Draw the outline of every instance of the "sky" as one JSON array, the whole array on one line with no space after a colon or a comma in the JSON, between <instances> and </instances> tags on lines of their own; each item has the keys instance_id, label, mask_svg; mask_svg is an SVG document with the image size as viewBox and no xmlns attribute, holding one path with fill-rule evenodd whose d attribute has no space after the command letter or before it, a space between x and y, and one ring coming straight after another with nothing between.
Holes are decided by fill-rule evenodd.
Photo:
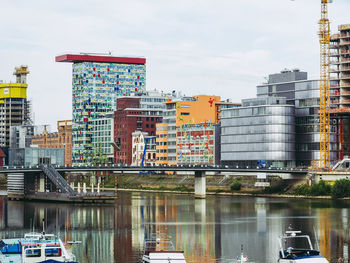
<instances>
[{"instance_id":1,"label":"sky","mask_svg":"<svg viewBox=\"0 0 350 263\"><path fill-rule=\"evenodd\" d=\"M28 77L28 98L32 101L35 124L49 124L54 131L57 121L72 118L72 65L68 63L55 63L55 56L67 53L91 52L104 53L111 51L114 56L146 57L146 90L180 91L186 95L217 95L237 103L246 98L256 97L256 86L266 81L268 75L282 70L298 68L309 73L309 78L316 80L319 76L319 61L318 22L320 15L320 0L152 0L29 0L0 0L1 7L0 26L0 80L14 82L15 78L12 74L15 66L28 65L30 73ZM350 0L335 0L329 7L332 31L336 33L338 24L350 24Z\"/></svg>"}]
</instances>

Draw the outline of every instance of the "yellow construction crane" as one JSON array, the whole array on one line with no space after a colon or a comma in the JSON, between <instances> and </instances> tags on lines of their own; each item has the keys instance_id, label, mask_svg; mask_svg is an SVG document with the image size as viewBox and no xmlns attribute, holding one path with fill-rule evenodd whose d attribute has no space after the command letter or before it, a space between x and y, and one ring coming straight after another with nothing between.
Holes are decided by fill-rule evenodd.
<instances>
[{"instance_id":1,"label":"yellow construction crane","mask_svg":"<svg viewBox=\"0 0 350 263\"><path fill-rule=\"evenodd\" d=\"M329 56L330 34L330 22L328 18L328 3L332 3L332 0L321 0L321 18L319 22L320 53L320 112L319 110L320 118L320 168L330 169L330 76L329 72L330 60Z\"/></svg>"}]
</instances>

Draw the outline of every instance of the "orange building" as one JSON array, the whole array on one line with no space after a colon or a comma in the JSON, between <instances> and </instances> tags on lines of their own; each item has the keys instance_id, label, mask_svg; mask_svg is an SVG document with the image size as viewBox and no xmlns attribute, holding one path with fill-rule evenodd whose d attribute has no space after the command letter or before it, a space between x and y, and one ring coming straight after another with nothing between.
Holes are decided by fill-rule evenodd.
<instances>
[{"instance_id":1,"label":"orange building","mask_svg":"<svg viewBox=\"0 0 350 263\"><path fill-rule=\"evenodd\" d=\"M57 121L57 128L58 132L50 133L47 132L46 127L43 133L38 135L33 136L32 141L32 145L38 145L39 148L65 148L65 165L72 165L72 121L70 120Z\"/></svg>"},{"instance_id":2,"label":"orange building","mask_svg":"<svg viewBox=\"0 0 350 263\"><path fill-rule=\"evenodd\" d=\"M178 101L170 101L165 103L167 108L164 112L163 123L156 125L156 133L157 137L156 141L157 157L157 164L165 164L174 165L178 163L177 156L177 130L185 125L204 124L206 125L207 123L216 124L220 123L221 114L221 110L225 108L239 107L241 103L232 103L228 101L222 102L220 96L197 95L197 96L184 98Z\"/></svg>"}]
</instances>

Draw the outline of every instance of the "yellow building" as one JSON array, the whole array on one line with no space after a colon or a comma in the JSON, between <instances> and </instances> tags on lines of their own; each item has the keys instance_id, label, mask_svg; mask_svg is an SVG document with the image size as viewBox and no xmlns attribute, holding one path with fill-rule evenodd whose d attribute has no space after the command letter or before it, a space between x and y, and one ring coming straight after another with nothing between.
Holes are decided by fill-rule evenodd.
<instances>
[{"instance_id":1,"label":"yellow building","mask_svg":"<svg viewBox=\"0 0 350 263\"><path fill-rule=\"evenodd\" d=\"M157 137L156 142L157 146L157 164L163 164L174 165L178 163L177 156L177 131L185 125L204 124L204 125L211 124L216 124L220 123L220 114L222 109L234 107L238 107L242 104L221 101L220 96L213 96L199 95L194 97L184 98L178 101L170 101L165 103L167 107L164 112L163 123L156 125L156 133Z\"/></svg>"},{"instance_id":2,"label":"yellow building","mask_svg":"<svg viewBox=\"0 0 350 263\"><path fill-rule=\"evenodd\" d=\"M15 69L14 75L16 76L16 83L0 83L0 147L9 147L10 126L14 126L27 124L27 122L30 118L29 109L29 104L27 101L27 90L28 86L26 83L26 75L29 73L26 66L22 66Z\"/></svg>"}]
</instances>

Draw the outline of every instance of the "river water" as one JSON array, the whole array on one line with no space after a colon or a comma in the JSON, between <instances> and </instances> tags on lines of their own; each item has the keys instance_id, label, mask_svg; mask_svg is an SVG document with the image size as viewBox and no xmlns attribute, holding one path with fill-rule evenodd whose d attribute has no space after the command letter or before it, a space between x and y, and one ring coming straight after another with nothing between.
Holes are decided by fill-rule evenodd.
<instances>
[{"instance_id":1,"label":"river water","mask_svg":"<svg viewBox=\"0 0 350 263\"><path fill-rule=\"evenodd\" d=\"M233 197L208 197L204 200L195 199L190 195L131 193L121 192L114 204L96 205L92 204L84 205L7 201L0 196L0 238L19 237L30 230L34 224L36 230L42 229L42 218L46 218L47 232L58 233L64 241L73 240L83 241L81 245L73 245L72 250L79 262L104 262L133 263L137 262L142 253L144 239L147 234L158 232L169 235L177 249L184 251L187 262L217 262L224 263L233 262L240 253L241 243L249 257L249 261L264 263L270 263L277 262L278 250L277 237L281 234L290 226L305 233L310 235L313 241L317 237L321 252L331 262L337 262L338 257L343 257L349 263L349 244L350 202L337 202L329 200L303 200Z\"/></svg>"}]
</instances>

